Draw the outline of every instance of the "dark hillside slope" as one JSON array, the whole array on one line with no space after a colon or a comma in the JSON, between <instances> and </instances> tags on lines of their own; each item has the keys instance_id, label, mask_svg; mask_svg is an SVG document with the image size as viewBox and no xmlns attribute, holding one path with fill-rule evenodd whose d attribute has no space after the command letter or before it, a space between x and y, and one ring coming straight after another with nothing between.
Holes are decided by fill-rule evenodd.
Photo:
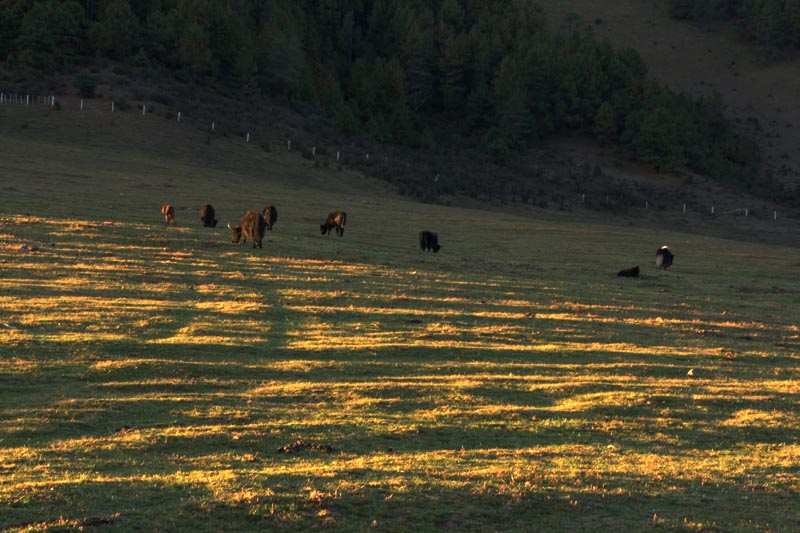
<instances>
[{"instance_id":1,"label":"dark hillside slope","mask_svg":"<svg viewBox=\"0 0 800 533\"><path fill-rule=\"evenodd\" d=\"M728 106L729 114L740 126L750 128L764 151L765 172L792 187L800 186L800 102L800 63L797 59L771 62L765 62L759 50L739 37L730 24L703 25L674 19L669 16L666 3L659 0L620 0L613 2L592 2L584 0L545 0L540 2L552 19L559 20L570 12L575 12L593 24L596 33L619 46L631 46L639 51L652 76L675 89L697 96L719 92Z\"/></svg>"}]
</instances>

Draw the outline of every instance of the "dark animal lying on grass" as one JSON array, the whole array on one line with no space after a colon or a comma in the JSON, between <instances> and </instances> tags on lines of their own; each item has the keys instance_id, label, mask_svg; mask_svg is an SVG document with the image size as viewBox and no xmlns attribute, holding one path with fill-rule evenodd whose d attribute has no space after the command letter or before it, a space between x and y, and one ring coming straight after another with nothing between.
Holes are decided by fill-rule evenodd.
<instances>
[{"instance_id":1,"label":"dark animal lying on grass","mask_svg":"<svg viewBox=\"0 0 800 533\"><path fill-rule=\"evenodd\" d=\"M624 269L618 272L618 277L639 277L640 273L640 268L638 265L636 266Z\"/></svg>"},{"instance_id":2,"label":"dark animal lying on grass","mask_svg":"<svg viewBox=\"0 0 800 533\"><path fill-rule=\"evenodd\" d=\"M419 241L421 250L424 251L431 250L435 253L439 251L441 247L438 243L438 237L437 233L430 231L426 230L419 233Z\"/></svg>"},{"instance_id":3,"label":"dark animal lying on grass","mask_svg":"<svg viewBox=\"0 0 800 533\"><path fill-rule=\"evenodd\" d=\"M277 221L278 217L278 213L276 208L272 205L268 205L270 206L265 207L262 213L266 225L266 229L271 231L273 226Z\"/></svg>"},{"instance_id":4,"label":"dark animal lying on grass","mask_svg":"<svg viewBox=\"0 0 800 533\"><path fill-rule=\"evenodd\" d=\"M253 243L253 248L262 248L262 241L266 225L263 217L260 213L253 211L247 211L242 217L239 223L236 227L232 227L228 223L228 227L231 231L231 236L232 242L238 244L240 240L242 244L246 243L248 237L252 239Z\"/></svg>"},{"instance_id":5,"label":"dark animal lying on grass","mask_svg":"<svg viewBox=\"0 0 800 533\"><path fill-rule=\"evenodd\" d=\"M174 220L175 209L174 206L168 204L164 204L161 209L161 213L164 215L166 223L172 223Z\"/></svg>"},{"instance_id":6,"label":"dark animal lying on grass","mask_svg":"<svg viewBox=\"0 0 800 533\"><path fill-rule=\"evenodd\" d=\"M218 221L215 218L215 210L210 204L206 204L200 207L200 218L202 223L204 227L216 227Z\"/></svg>"},{"instance_id":7,"label":"dark animal lying on grass","mask_svg":"<svg viewBox=\"0 0 800 533\"><path fill-rule=\"evenodd\" d=\"M331 228L335 228L336 234L341 237L344 235L344 226L346 222L347 214L343 211L335 211L328 214L325 222L320 227L322 235L329 235Z\"/></svg>"},{"instance_id":8,"label":"dark animal lying on grass","mask_svg":"<svg viewBox=\"0 0 800 533\"><path fill-rule=\"evenodd\" d=\"M656 267L667 270L673 263L674 255L666 245L664 245L657 250L656 257Z\"/></svg>"}]
</instances>

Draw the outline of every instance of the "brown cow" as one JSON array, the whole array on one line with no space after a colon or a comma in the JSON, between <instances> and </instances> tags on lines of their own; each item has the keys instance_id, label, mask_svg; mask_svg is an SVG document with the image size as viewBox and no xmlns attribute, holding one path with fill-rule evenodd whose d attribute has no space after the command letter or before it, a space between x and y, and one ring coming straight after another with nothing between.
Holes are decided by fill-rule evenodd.
<instances>
[{"instance_id":1,"label":"brown cow","mask_svg":"<svg viewBox=\"0 0 800 533\"><path fill-rule=\"evenodd\" d=\"M260 213L253 211L247 211L241 218L239 223L236 227L232 227L228 223L228 227L231 231L231 237L232 243L246 243L247 238L250 237L253 243L253 248L262 248L262 241L265 229L265 222L263 217Z\"/></svg>"},{"instance_id":2,"label":"brown cow","mask_svg":"<svg viewBox=\"0 0 800 533\"><path fill-rule=\"evenodd\" d=\"M346 222L347 216L344 211L335 211L329 213L325 222L320 227L322 235L329 235L331 228L335 228L336 234L341 237L344 235L344 226Z\"/></svg>"},{"instance_id":3,"label":"brown cow","mask_svg":"<svg viewBox=\"0 0 800 533\"><path fill-rule=\"evenodd\" d=\"M419 237L420 247L422 251L431 250L435 253L439 251L441 247L438 243L438 237L437 233L430 231L425 230L419 233Z\"/></svg>"},{"instance_id":4,"label":"brown cow","mask_svg":"<svg viewBox=\"0 0 800 533\"><path fill-rule=\"evenodd\" d=\"M174 220L175 210L174 206L168 204L164 204L161 209L161 213L164 215L166 223L172 223Z\"/></svg>"},{"instance_id":5,"label":"brown cow","mask_svg":"<svg viewBox=\"0 0 800 533\"><path fill-rule=\"evenodd\" d=\"M638 278L640 275L640 268L638 265L636 266L624 269L618 272L618 277L634 277Z\"/></svg>"},{"instance_id":6,"label":"brown cow","mask_svg":"<svg viewBox=\"0 0 800 533\"><path fill-rule=\"evenodd\" d=\"M262 213L266 225L266 229L271 231L273 226L277 222L278 214L277 210L274 205L270 205L265 207Z\"/></svg>"},{"instance_id":7,"label":"brown cow","mask_svg":"<svg viewBox=\"0 0 800 533\"><path fill-rule=\"evenodd\" d=\"M218 222L215 216L215 210L210 204L206 204L200 207L200 219L204 227L216 227Z\"/></svg>"}]
</instances>

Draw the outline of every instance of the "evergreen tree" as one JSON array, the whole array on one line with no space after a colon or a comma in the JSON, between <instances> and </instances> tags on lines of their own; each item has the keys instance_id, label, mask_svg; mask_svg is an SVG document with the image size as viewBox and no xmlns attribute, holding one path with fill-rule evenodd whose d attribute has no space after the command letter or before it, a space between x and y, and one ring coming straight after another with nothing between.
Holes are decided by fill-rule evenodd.
<instances>
[{"instance_id":1,"label":"evergreen tree","mask_svg":"<svg viewBox=\"0 0 800 533\"><path fill-rule=\"evenodd\" d=\"M303 38L301 28L288 9L275 7L261 29L256 42L256 63L258 67L257 77L262 88L270 94L293 98L300 94L303 78L306 72L306 58L303 48Z\"/></svg>"},{"instance_id":2,"label":"evergreen tree","mask_svg":"<svg viewBox=\"0 0 800 533\"><path fill-rule=\"evenodd\" d=\"M142 31L143 35L143 47L148 56L170 67L175 67L179 65L179 60L177 50L179 37L181 33L179 28L183 26L179 18L177 11L173 9L166 13L157 10L152 12L147 18Z\"/></svg>"},{"instance_id":3,"label":"evergreen tree","mask_svg":"<svg viewBox=\"0 0 800 533\"><path fill-rule=\"evenodd\" d=\"M22 17L21 13L16 9L6 6L0 5L0 61L4 61L13 49L13 45L19 35Z\"/></svg>"},{"instance_id":4,"label":"evergreen tree","mask_svg":"<svg viewBox=\"0 0 800 533\"><path fill-rule=\"evenodd\" d=\"M436 56L433 13L428 9L422 9L409 25L407 33L404 38L400 57L406 76L407 103L414 112L431 108L435 94L436 66Z\"/></svg>"},{"instance_id":5,"label":"evergreen tree","mask_svg":"<svg viewBox=\"0 0 800 533\"><path fill-rule=\"evenodd\" d=\"M469 60L468 56L469 48L466 34L462 33L465 16L463 9L457 0L444 0L441 6L438 19L436 36L439 53L439 90L441 106L444 110L452 111L462 109L467 92L466 81L466 71Z\"/></svg>"},{"instance_id":6,"label":"evergreen tree","mask_svg":"<svg viewBox=\"0 0 800 533\"><path fill-rule=\"evenodd\" d=\"M60 2L49 0L43 3L36 2L24 16L21 23L19 35L16 40L17 58L20 64L39 70L63 69L67 66L73 64L86 48L86 35L87 23L82 6L74 1Z\"/></svg>"},{"instance_id":7,"label":"evergreen tree","mask_svg":"<svg viewBox=\"0 0 800 533\"><path fill-rule=\"evenodd\" d=\"M639 160L654 165L657 171L673 169L688 162L682 141L684 132L679 126L673 112L666 107L657 106L652 108L636 111L629 116L626 122L623 140Z\"/></svg>"},{"instance_id":8,"label":"evergreen tree","mask_svg":"<svg viewBox=\"0 0 800 533\"><path fill-rule=\"evenodd\" d=\"M178 40L178 56L180 63L187 71L197 75L205 76L209 75L213 72L212 57L209 47L209 35L205 28L198 22L189 22L185 27Z\"/></svg>"},{"instance_id":9,"label":"evergreen tree","mask_svg":"<svg viewBox=\"0 0 800 533\"><path fill-rule=\"evenodd\" d=\"M607 100L600 105L594 120L594 134L596 138L604 142L609 141L616 140L618 132L618 127L616 115L613 107Z\"/></svg>"},{"instance_id":10,"label":"evergreen tree","mask_svg":"<svg viewBox=\"0 0 800 533\"><path fill-rule=\"evenodd\" d=\"M131 9L129 0L111 0L103 8L97 22L93 23L89 31L89 42L95 50L116 59L124 59L129 57L134 49L140 48L140 25L139 20Z\"/></svg>"}]
</instances>

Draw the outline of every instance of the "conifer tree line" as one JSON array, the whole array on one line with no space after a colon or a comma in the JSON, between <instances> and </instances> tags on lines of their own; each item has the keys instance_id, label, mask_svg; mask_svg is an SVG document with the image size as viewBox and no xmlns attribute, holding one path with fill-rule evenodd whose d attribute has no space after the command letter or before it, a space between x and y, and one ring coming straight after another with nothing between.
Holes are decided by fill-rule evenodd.
<instances>
[{"instance_id":1,"label":"conifer tree line","mask_svg":"<svg viewBox=\"0 0 800 533\"><path fill-rule=\"evenodd\" d=\"M588 24L573 16L554 27L531 0L82 0L5 0L0 6L0 60L15 72L74 71L100 56L137 69L146 69L195 83L241 88L250 94L313 105L330 117L344 134L367 136L377 141L415 147L436 145L436 129L444 123L476 141L483 151L502 163L536 142L566 131L589 133L603 142L622 144L633 156L662 170L684 165L709 175L727 178L740 177L757 156L754 147L738 136L724 114L724 105L719 97L695 98L674 92L650 80L641 57L633 49L618 49L594 37Z\"/></svg>"},{"instance_id":2,"label":"conifer tree line","mask_svg":"<svg viewBox=\"0 0 800 533\"><path fill-rule=\"evenodd\" d=\"M669 10L672 17L700 21L735 20L739 29L745 37L754 42L767 56L776 57L798 49L800 45L800 3L796 0L669 0Z\"/></svg>"}]
</instances>

